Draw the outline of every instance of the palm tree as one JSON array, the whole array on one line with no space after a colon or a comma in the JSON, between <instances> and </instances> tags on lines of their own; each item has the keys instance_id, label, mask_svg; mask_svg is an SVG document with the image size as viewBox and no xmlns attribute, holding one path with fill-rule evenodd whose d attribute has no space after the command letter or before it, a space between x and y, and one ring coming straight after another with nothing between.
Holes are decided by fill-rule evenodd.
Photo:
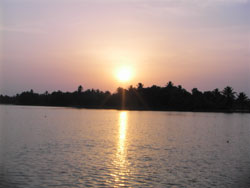
<instances>
[{"instance_id":1,"label":"palm tree","mask_svg":"<svg viewBox=\"0 0 250 188\"><path fill-rule=\"evenodd\" d=\"M249 100L247 96L244 92L240 92L238 96L237 97L237 102L240 108L243 109L246 104L247 104L248 100Z\"/></svg>"},{"instance_id":2,"label":"palm tree","mask_svg":"<svg viewBox=\"0 0 250 188\"><path fill-rule=\"evenodd\" d=\"M235 92L234 92L232 87L228 86L226 87L225 87L223 91L222 92L222 93L226 98L230 100L234 100L235 98Z\"/></svg>"},{"instance_id":3,"label":"palm tree","mask_svg":"<svg viewBox=\"0 0 250 188\"><path fill-rule=\"evenodd\" d=\"M222 93L226 100L225 102L225 106L227 109L231 109L233 105L235 97L235 92L234 92L232 87L228 86L226 87L225 87L223 91L222 92Z\"/></svg>"},{"instance_id":4,"label":"palm tree","mask_svg":"<svg viewBox=\"0 0 250 188\"><path fill-rule=\"evenodd\" d=\"M239 102L243 102L243 103L247 101L248 99L247 95L243 92L240 92L237 99Z\"/></svg>"}]
</instances>

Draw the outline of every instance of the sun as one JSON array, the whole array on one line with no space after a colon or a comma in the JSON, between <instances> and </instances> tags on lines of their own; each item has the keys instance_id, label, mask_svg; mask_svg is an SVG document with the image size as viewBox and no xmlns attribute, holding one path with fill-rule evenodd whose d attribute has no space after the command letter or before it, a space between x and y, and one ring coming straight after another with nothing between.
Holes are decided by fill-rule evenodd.
<instances>
[{"instance_id":1,"label":"sun","mask_svg":"<svg viewBox=\"0 0 250 188\"><path fill-rule=\"evenodd\" d=\"M122 68L118 69L117 74L117 76L116 74L118 80L121 82L127 82L131 80L132 78L132 69L128 67L120 67Z\"/></svg>"}]
</instances>

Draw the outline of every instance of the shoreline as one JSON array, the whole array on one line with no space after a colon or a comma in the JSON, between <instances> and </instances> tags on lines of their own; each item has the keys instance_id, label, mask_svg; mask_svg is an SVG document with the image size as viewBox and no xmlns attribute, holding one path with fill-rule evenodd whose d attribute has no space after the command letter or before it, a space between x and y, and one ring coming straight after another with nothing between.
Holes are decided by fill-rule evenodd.
<instances>
[{"instance_id":1,"label":"shoreline","mask_svg":"<svg viewBox=\"0 0 250 188\"><path fill-rule=\"evenodd\" d=\"M59 106L53 105L39 105L13 104L8 104L0 103L0 105L23 106L43 107L54 107L69 108L80 109L84 109L103 110L116 110L120 111L124 110L129 111L150 111L155 112L153 111L164 112L184 112L203 113L223 113L230 114L234 113L243 114L250 113L250 110L186 110L168 109L152 109L132 108L127 108L121 109L123 108L107 107L98 107L78 106L63 106L57 105Z\"/></svg>"}]
</instances>

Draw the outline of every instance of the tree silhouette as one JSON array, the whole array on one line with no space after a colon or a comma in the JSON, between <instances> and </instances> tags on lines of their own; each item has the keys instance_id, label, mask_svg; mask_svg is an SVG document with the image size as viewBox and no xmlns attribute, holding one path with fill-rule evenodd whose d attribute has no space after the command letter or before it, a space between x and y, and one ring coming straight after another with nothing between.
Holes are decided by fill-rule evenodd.
<instances>
[{"instance_id":1,"label":"tree silhouette","mask_svg":"<svg viewBox=\"0 0 250 188\"><path fill-rule=\"evenodd\" d=\"M250 112L250 101L244 92L240 92L237 96L232 87L228 86L223 89L221 93L219 89L215 89L211 91L206 91L202 92L195 88L192 89L191 93L179 85L175 86L171 81L164 87L154 85L150 87L144 87L142 83L138 83L137 87L131 86L127 89L119 87L115 93L111 93L108 91L104 92L99 90L91 89L84 91L81 85L73 92L69 92L55 91L51 93L47 92L40 94L36 93L32 90L23 92L12 97L0 95L0 103L3 104L30 105L61 106L70 106L90 108L102 108L123 109L146 110L165 110L188 111L211 111L218 112L216 111L230 112L234 111L241 112Z\"/></svg>"},{"instance_id":2,"label":"tree silhouette","mask_svg":"<svg viewBox=\"0 0 250 188\"><path fill-rule=\"evenodd\" d=\"M235 93L232 88L233 87L228 86L226 87L225 87L223 91L222 92L222 93L225 98L225 106L227 109L231 109L233 106L233 102L235 98Z\"/></svg>"},{"instance_id":3,"label":"tree silhouette","mask_svg":"<svg viewBox=\"0 0 250 188\"><path fill-rule=\"evenodd\" d=\"M77 93L81 93L83 90L83 89L82 85L79 86L77 91L79 92Z\"/></svg>"},{"instance_id":4,"label":"tree silhouette","mask_svg":"<svg viewBox=\"0 0 250 188\"><path fill-rule=\"evenodd\" d=\"M228 86L226 87L225 87L223 91L222 92L222 93L226 98L231 100L235 99L235 93L232 88L233 87Z\"/></svg>"},{"instance_id":5,"label":"tree silhouette","mask_svg":"<svg viewBox=\"0 0 250 188\"><path fill-rule=\"evenodd\" d=\"M172 81L169 81L166 86L168 88L173 88L174 85Z\"/></svg>"},{"instance_id":6,"label":"tree silhouette","mask_svg":"<svg viewBox=\"0 0 250 188\"><path fill-rule=\"evenodd\" d=\"M143 84L142 83L138 83L137 88L138 89L143 89Z\"/></svg>"},{"instance_id":7,"label":"tree silhouette","mask_svg":"<svg viewBox=\"0 0 250 188\"><path fill-rule=\"evenodd\" d=\"M212 92L215 97L221 96L221 94L218 88L217 88L212 91Z\"/></svg>"},{"instance_id":8,"label":"tree silhouette","mask_svg":"<svg viewBox=\"0 0 250 188\"><path fill-rule=\"evenodd\" d=\"M246 105L249 100L247 96L244 92L240 92L238 95L237 100L236 101L239 107L239 108L244 109L246 108Z\"/></svg>"},{"instance_id":9,"label":"tree silhouette","mask_svg":"<svg viewBox=\"0 0 250 188\"><path fill-rule=\"evenodd\" d=\"M248 98L244 92L240 92L238 96L237 101L239 101L241 103L245 103L248 99Z\"/></svg>"}]
</instances>

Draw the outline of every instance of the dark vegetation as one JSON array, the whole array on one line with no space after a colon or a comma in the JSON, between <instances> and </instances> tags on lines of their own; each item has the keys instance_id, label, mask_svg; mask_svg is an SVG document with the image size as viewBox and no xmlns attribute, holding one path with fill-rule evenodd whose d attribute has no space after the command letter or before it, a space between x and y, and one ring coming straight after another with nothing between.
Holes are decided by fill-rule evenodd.
<instances>
[{"instance_id":1,"label":"dark vegetation","mask_svg":"<svg viewBox=\"0 0 250 188\"><path fill-rule=\"evenodd\" d=\"M221 91L218 88L211 91L200 92L197 88L192 89L191 93L180 86L176 86L170 81L165 87L161 87L154 85L150 87L144 88L140 82L136 87L131 86L127 89L122 88L118 88L116 92L112 94L109 91L103 92L99 90L89 90L84 91L82 86L79 86L77 90L73 92L68 92L56 91L51 93L47 92L40 94L33 92L33 90L27 91L12 97L0 95L0 103L3 104L30 105L55 106L69 106L89 108L105 108L120 109L143 110L163 110L186 111L236 112L250 112L250 101L246 94L242 92L238 93L234 92L233 88L228 86Z\"/></svg>"}]
</instances>

